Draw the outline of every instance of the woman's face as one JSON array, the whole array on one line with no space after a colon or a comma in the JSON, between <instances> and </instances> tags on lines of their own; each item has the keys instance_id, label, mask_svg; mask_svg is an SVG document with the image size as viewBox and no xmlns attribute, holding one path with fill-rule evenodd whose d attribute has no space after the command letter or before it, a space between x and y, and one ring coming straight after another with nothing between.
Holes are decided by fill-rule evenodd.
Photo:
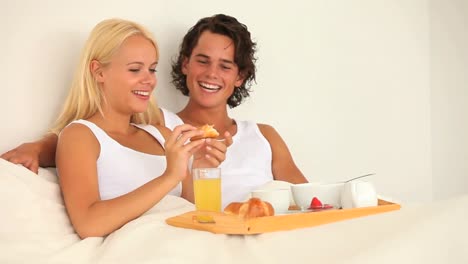
<instances>
[{"instance_id":1,"label":"woman's face","mask_svg":"<svg viewBox=\"0 0 468 264\"><path fill-rule=\"evenodd\" d=\"M112 57L110 63L104 67L101 76L102 77L97 80L101 82L104 95L108 104L104 106L104 110L110 108L114 111L124 114L131 114L144 112L147 108L150 96L156 85L157 81L155 73L157 64L157 58L156 49L150 41L141 35L135 35L126 39L119 49L115 53Z\"/></svg>"},{"instance_id":2,"label":"woman's face","mask_svg":"<svg viewBox=\"0 0 468 264\"><path fill-rule=\"evenodd\" d=\"M201 35L189 58L185 60L182 66L182 70L186 77L188 87L191 101L206 107L226 106L227 100L232 94L235 88L241 85L243 81L239 75L238 67L234 62L235 49L233 41L229 37L222 35L213 33L209 31L204 31Z\"/></svg>"}]
</instances>

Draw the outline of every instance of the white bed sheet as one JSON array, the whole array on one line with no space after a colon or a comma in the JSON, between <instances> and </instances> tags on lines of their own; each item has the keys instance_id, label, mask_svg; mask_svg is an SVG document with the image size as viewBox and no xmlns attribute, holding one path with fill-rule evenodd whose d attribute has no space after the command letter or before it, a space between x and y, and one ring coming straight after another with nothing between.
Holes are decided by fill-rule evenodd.
<instances>
[{"instance_id":1,"label":"white bed sheet","mask_svg":"<svg viewBox=\"0 0 468 264\"><path fill-rule=\"evenodd\" d=\"M148 212L105 238L89 238L82 240L75 234L66 214L54 170L41 168L38 176L22 167L0 159L0 263L189 263L193 264L224 263L358 263L468 263L468 227L468 196L456 197L450 200L415 206L402 206L402 210L309 228L247 236L213 234L206 232L173 227L166 224L165 219L194 209L192 204L178 197L168 196Z\"/></svg>"}]
</instances>

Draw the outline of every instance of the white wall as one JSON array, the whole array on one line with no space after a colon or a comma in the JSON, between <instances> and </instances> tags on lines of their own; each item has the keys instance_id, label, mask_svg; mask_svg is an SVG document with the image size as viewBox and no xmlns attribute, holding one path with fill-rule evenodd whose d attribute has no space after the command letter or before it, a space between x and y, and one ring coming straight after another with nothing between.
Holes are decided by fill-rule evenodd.
<instances>
[{"instance_id":1,"label":"white wall","mask_svg":"<svg viewBox=\"0 0 468 264\"><path fill-rule=\"evenodd\" d=\"M111 17L121 17L138 21L154 32L159 41L162 54L158 71L159 83L157 93L159 104L175 111L181 108L185 100L169 83L170 59L175 55L182 36L199 18L217 13L227 13L235 16L247 25L258 44L258 79L250 100L232 111L234 117L273 124L288 144L297 163L310 180L332 181L341 180L369 172L376 172L377 176L373 179L380 193L403 201L414 202L432 200L431 143L435 141L431 136L431 106L429 33L429 4L427 0L297 1L278 2L238 0L234 2L169 0L119 1L68 1L50 0L46 1L20 0L15 2L2 0L0 14L4 41L0 42L3 57L0 68L2 84L0 89L2 136L0 143L0 153L21 143L39 137L53 121L67 90L80 49L89 31L100 20ZM447 193L459 191L453 186L447 186ZM459 174L452 176L458 182Z\"/></svg>"},{"instance_id":2,"label":"white wall","mask_svg":"<svg viewBox=\"0 0 468 264\"><path fill-rule=\"evenodd\" d=\"M340 180L369 172L377 172L375 179L379 191L404 200L420 201L432 198L432 183L430 163L430 118L428 20L426 1L363 1L341 1L341 5L333 1L315 1L307 6L288 5L277 9L266 17L274 25L257 30L261 45L259 66L261 75L252 100L235 113L243 117L251 116L260 121L273 124L287 140L298 163L310 179L329 180ZM258 111L262 107L270 111Z\"/></svg>"},{"instance_id":3,"label":"white wall","mask_svg":"<svg viewBox=\"0 0 468 264\"><path fill-rule=\"evenodd\" d=\"M431 76L432 146L433 150L432 159L434 194L435 199L445 198L459 194L468 193L468 87L468 34L466 28L468 28L468 2L464 0L440 1L432 0L430 9L431 27Z\"/></svg>"}]
</instances>

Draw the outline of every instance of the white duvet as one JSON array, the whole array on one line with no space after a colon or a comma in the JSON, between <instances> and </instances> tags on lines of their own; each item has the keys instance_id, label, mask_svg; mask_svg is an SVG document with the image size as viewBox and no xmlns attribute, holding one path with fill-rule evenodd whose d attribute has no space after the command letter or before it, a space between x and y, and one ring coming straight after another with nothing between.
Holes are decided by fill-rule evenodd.
<instances>
[{"instance_id":1,"label":"white duvet","mask_svg":"<svg viewBox=\"0 0 468 264\"><path fill-rule=\"evenodd\" d=\"M0 159L0 263L204 263L279 263L283 264L312 263L468 263L468 255L465 251L468 247L468 196L458 197L451 200L418 206L408 207L403 206L401 210L310 228L248 236L217 235L206 232L173 227L166 224L165 219L194 209L192 204L178 197L168 196L148 212L105 238L88 238L80 241L70 224L65 210L54 170L50 169L40 169L39 176L22 167Z\"/></svg>"}]
</instances>

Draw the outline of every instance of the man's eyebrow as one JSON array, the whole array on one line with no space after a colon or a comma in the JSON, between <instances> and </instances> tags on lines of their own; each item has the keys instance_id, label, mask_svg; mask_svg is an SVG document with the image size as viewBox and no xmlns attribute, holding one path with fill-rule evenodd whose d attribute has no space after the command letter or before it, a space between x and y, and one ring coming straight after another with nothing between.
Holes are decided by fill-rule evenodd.
<instances>
[{"instance_id":1,"label":"man's eyebrow","mask_svg":"<svg viewBox=\"0 0 468 264\"><path fill-rule=\"evenodd\" d=\"M205 59L209 59L210 57L204 54L200 53L198 54L196 54L195 57L200 57ZM232 64L236 64L232 61L227 59L221 59L222 62Z\"/></svg>"},{"instance_id":2,"label":"man's eyebrow","mask_svg":"<svg viewBox=\"0 0 468 264\"><path fill-rule=\"evenodd\" d=\"M200 54L196 54L195 57L201 57L206 59L210 59L208 58L210 57L204 54L198 53Z\"/></svg>"},{"instance_id":3,"label":"man's eyebrow","mask_svg":"<svg viewBox=\"0 0 468 264\"><path fill-rule=\"evenodd\" d=\"M235 65L235 63L233 61L225 59L221 59L222 62Z\"/></svg>"}]
</instances>

